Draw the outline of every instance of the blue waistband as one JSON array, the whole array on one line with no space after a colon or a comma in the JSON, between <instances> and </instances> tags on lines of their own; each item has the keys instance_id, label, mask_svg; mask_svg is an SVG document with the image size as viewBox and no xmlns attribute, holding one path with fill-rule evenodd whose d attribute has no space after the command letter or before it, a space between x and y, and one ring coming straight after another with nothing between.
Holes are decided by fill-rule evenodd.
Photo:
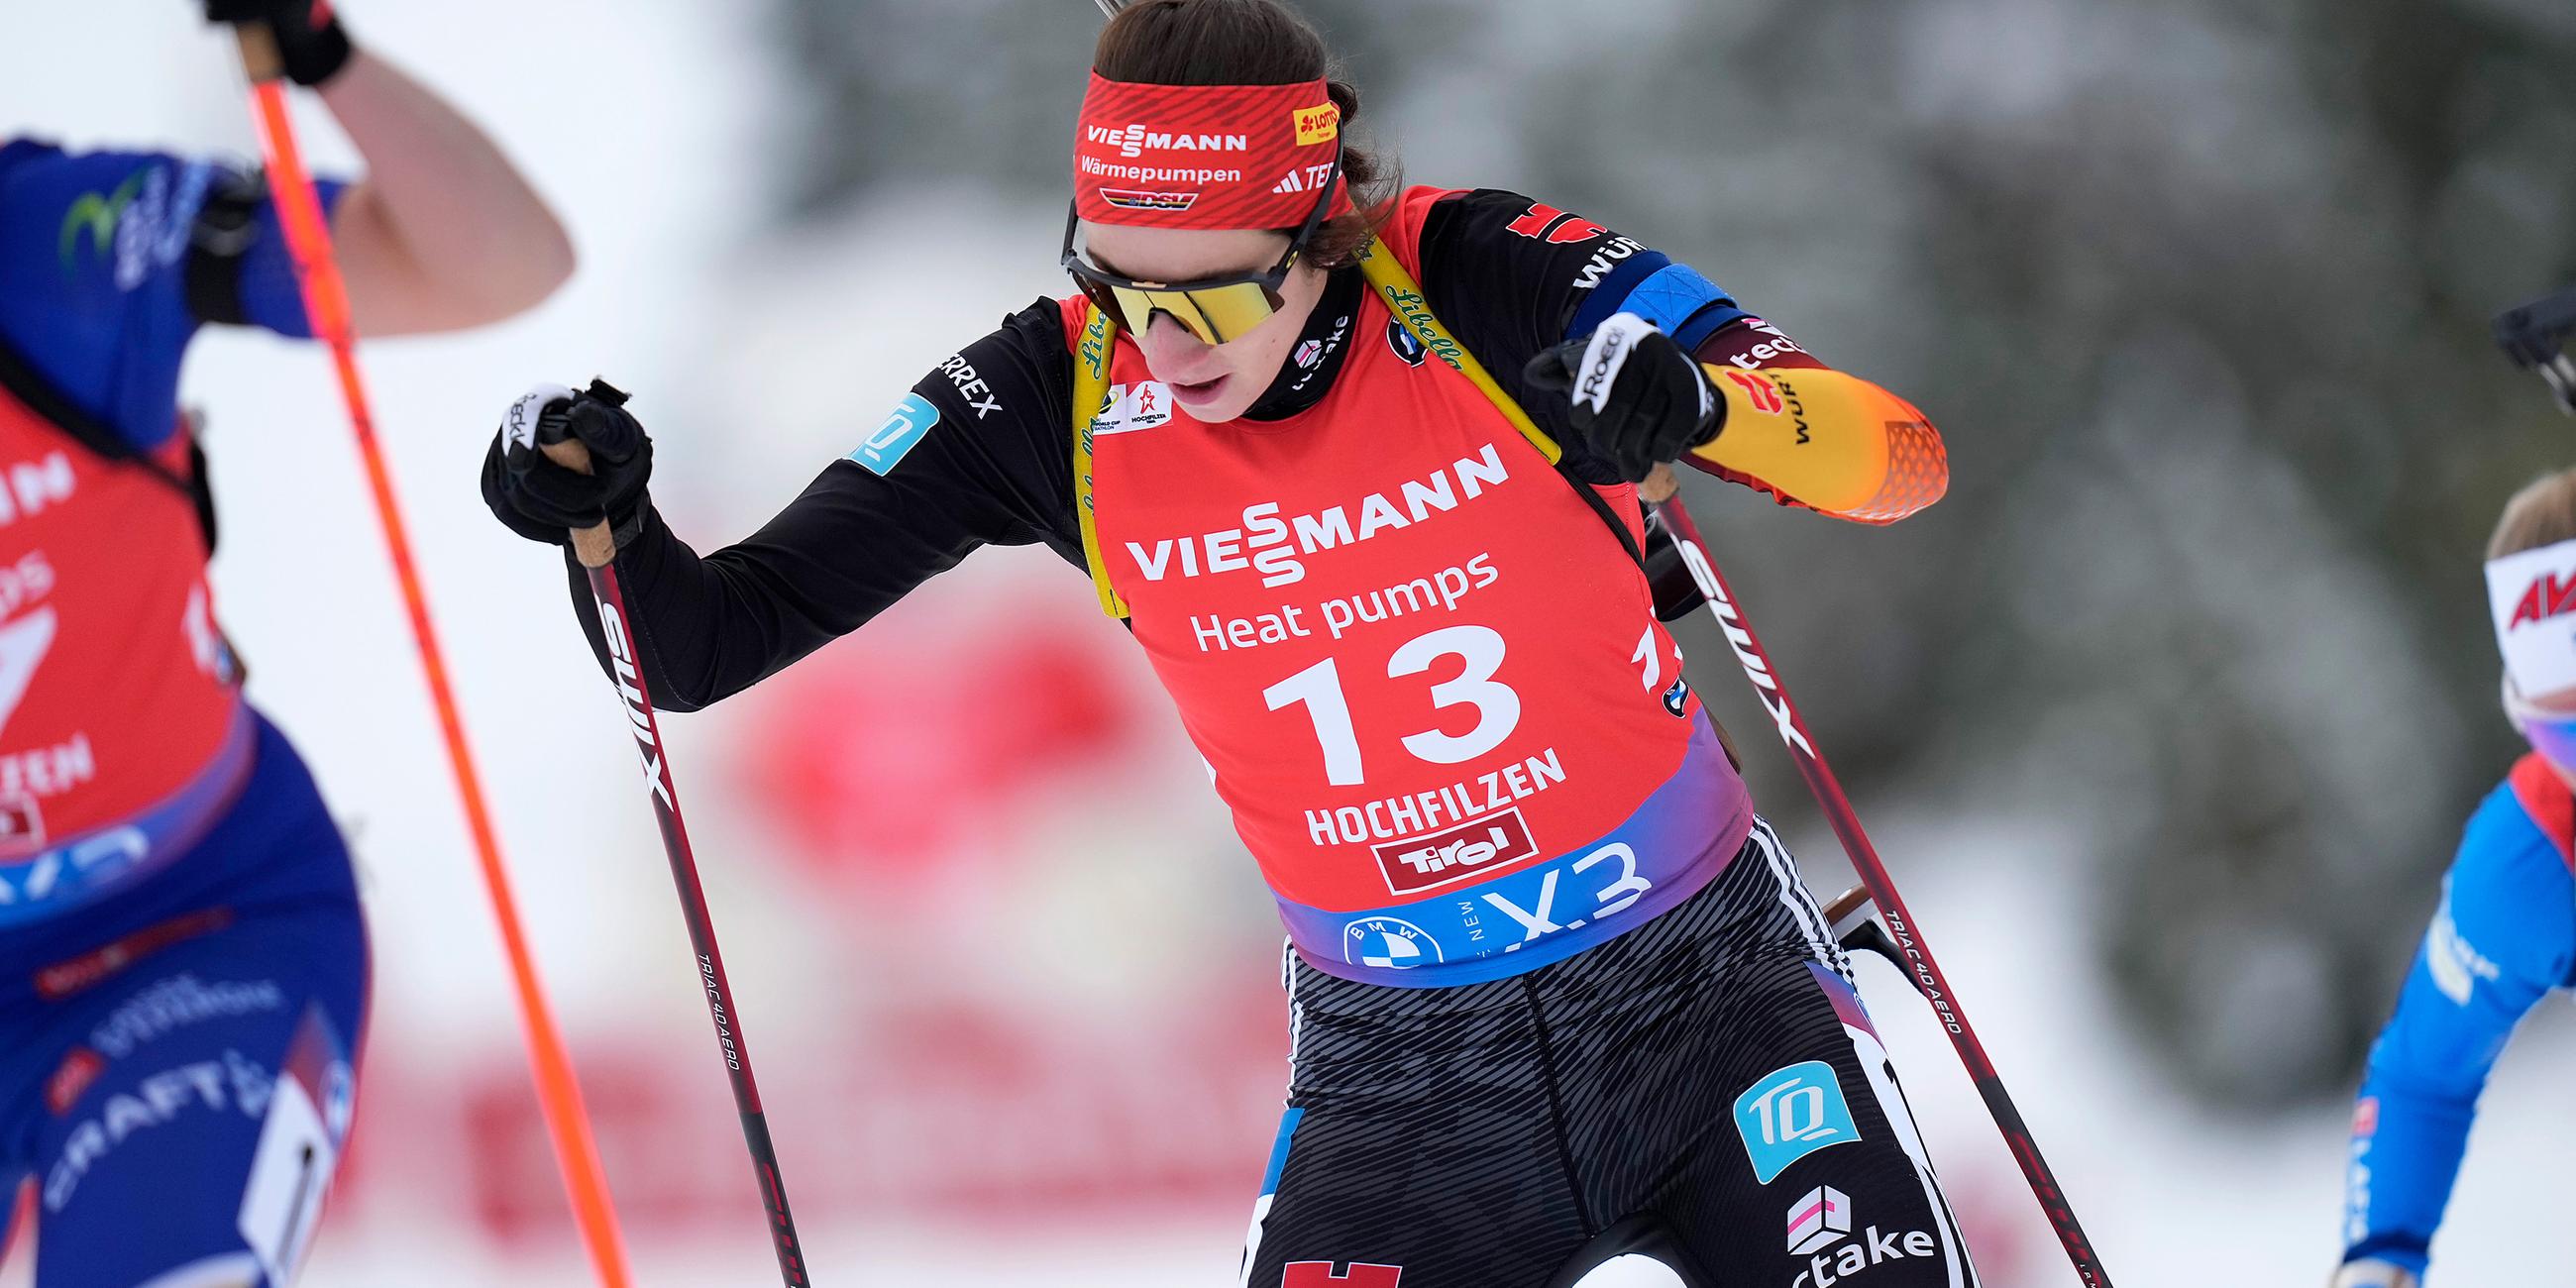
<instances>
[{"instance_id":1,"label":"blue waistband","mask_svg":"<svg viewBox=\"0 0 2576 1288\"><path fill-rule=\"evenodd\" d=\"M1319 971L1360 982L1419 988L1477 983L1511 976L1573 955L1653 919L1707 885L1744 845L1754 820L1748 797L1707 722L1698 720L1681 766L1628 819L1588 845L1496 878L1417 900L1356 912L1329 912L1279 898L1281 916L1300 955Z\"/></svg>"},{"instance_id":2,"label":"blue waistband","mask_svg":"<svg viewBox=\"0 0 2576 1288\"><path fill-rule=\"evenodd\" d=\"M233 804L254 767L257 726L246 706L237 702L217 755L196 776L152 806L120 822L87 831L24 860L0 864L0 929L22 926L70 912L162 868L194 845Z\"/></svg>"}]
</instances>

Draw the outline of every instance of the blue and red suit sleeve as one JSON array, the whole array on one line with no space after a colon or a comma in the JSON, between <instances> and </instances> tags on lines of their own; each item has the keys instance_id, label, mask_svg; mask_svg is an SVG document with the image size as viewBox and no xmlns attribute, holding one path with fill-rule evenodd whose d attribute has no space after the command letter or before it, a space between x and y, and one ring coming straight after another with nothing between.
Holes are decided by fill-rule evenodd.
<instances>
[{"instance_id":1,"label":"blue and red suit sleeve","mask_svg":"<svg viewBox=\"0 0 2576 1288\"><path fill-rule=\"evenodd\" d=\"M62 396L113 427L138 449L155 448L173 432L180 363L197 326L209 322L247 324L299 339L311 334L277 218L251 175L215 163L150 153L74 152L20 139L0 146L0 342ZM320 184L326 212L334 208L344 185Z\"/></svg>"},{"instance_id":2,"label":"blue and red suit sleeve","mask_svg":"<svg viewBox=\"0 0 2576 1288\"><path fill-rule=\"evenodd\" d=\"M2567 986L2576 960L2576 877L2570 877L2570 837L2576 834L2576 799L2538 756L2527 756L2472 816L2443 887L2442 901L2404 983L2395 1012L2372 1050L2355 1111L2346 1184L2344 1258L2374 1257L2421 1272L2458 1172L2480 1092L2520 1017L2552 989Z\"/></svg>"}]
</instances>

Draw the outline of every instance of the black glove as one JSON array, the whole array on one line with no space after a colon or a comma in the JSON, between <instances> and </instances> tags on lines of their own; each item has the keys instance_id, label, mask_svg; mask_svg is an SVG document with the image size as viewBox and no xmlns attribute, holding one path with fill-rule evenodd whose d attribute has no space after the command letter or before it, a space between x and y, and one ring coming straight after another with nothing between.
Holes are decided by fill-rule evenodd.
<instances>
[{"instance_id":1,"label":"black glove","mask_svg":"<svg viewBox=\"0 0 2576 1288\"><path fill-rule=\"evenodd\" d=\"M317 88L341 70L354 51L330 0L205 0L205 13L209 23L265 24L274 32L286 75L298 85Z\"/></svg>"},{"instance_id":2,"label":"black glove","mask_svg":"<svg viewBox=\"0 0 2576 1288\"><path fill-rule=\"evenodd\" d=\"M561 386L538 386L511 406L484 463L480 484L486 504L506 527L531 540L565 545L571 531L610 521L621 545L635 533L651 467L652 444L641 425L622 408L628 396L596 379L581 393ZM554 463L539 450L542 444L579 440L590 452L592 473L582 474Z\"/></svg>"},{"instance_id":3,"label":"black glove","mask_svg":"<svg viewBox=\"0 0 2576 1288\"><path fill-rule=\"evenodd\" d=\"M1608 319L1589 338L1570 341L1540 353L1524 370L1529 390L1569 398L1570 424L1592 454L1610 463L1623 481L1641 482L1653 469L1713 440L1722 429L1725 405L1697 360L1643 318L1623 312Z\"/></svg>"}]
</instances>

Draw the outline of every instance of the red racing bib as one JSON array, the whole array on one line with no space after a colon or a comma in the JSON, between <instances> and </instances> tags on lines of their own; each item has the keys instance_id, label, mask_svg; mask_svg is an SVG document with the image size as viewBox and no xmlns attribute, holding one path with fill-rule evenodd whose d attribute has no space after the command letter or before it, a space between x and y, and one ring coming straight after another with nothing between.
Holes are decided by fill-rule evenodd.
<instances>
[{"instance_id":1,"label":"red racing bib","mask_svg":"<svg viewBox=\"0 0 2576 1288\"><path fill-rule=\"evenodd\" d=\"M0 390L0 929L61 913L132 881L183 851L229 803L251 767L252 726L239 698L232 659L214 623L199 519L190 498L136 463L105 460L5 390ZM177 435L164 462L183 474L188 468L184 435Z\"/></svg>"},{"instance_id":2,"label":"red racing bib","mask_svg":"<svg viewBox=\"0 0 2576 1288\"><path fill-rule=\"evenodd\" d=\"M1371 294L1360 303L1349 359L1321 403L1286 421L1201 425L1172 403L1131 342L1113 347L1108 402L1092 425L1092 494L1102 559L1149 657L1277 898L1296 945L1317 967L1356 978L1424 986L1498 977L1562 957L1650 917L1703 885L1742 844L1752 818L1745 792L1681 675L1681 655L1655 616L1648 582L1611 528L1471 383L1428 354ZM1632 487L1599 489L1642 544ZM1086 301L1064 302L1069 345L1080 344ZM1409 261L1413 238L1389 231L1390 246Z\"/></svg>"}]
</instances>

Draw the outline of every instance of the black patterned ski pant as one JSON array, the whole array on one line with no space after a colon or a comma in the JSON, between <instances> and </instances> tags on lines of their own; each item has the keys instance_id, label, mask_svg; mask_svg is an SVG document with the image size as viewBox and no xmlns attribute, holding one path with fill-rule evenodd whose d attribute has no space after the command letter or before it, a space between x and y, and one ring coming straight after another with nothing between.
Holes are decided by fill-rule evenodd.
<instances>
[{"instance_id":1,"label":"black patterned ski pant","mask_svg":"<svg viewBox=\"0 0 2576 1288\"><path fill-rule=\"evenodd\" d=\"M1856 998L1846 962L1778 838L1759 820L1744 849L1710 885L1673 911L1577 956L1499 981L1429 990L1350 982L1315 970L1290 952L1285 970L1292 1032L1291 1094L1244 1253L1245 1288L1545 1288L1596 1234L1641 1215L1661 1222L1696 1288L1974 1288L1975 1275L1887 1060Z\"/></svg>"}]
</instances>

